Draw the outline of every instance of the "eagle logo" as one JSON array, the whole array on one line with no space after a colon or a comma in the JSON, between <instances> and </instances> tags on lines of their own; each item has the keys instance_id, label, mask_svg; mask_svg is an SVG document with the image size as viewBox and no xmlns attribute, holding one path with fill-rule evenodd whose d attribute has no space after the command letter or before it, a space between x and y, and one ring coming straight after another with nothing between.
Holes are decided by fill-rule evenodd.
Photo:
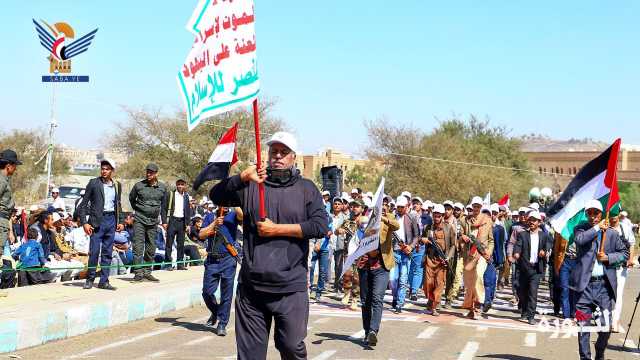
<instances>
[{"instance_id":1,"label":"eagle logo","mask_svg":"<svg viewBox=\"0 0 640 360\"><path fill-rule=\"evenodd\" d=\"M48 58L50 62L50 73L71 73L71 63L70 59L78 55L87 51L98 30L97 28L85 35L73 41L69 41L75 39L75 33L72 27L68 24L64 22L60 22L50 25L41 19L40 23L34 19L32 19L41 44L50 54Z\"/></svg>"}]
</instances>

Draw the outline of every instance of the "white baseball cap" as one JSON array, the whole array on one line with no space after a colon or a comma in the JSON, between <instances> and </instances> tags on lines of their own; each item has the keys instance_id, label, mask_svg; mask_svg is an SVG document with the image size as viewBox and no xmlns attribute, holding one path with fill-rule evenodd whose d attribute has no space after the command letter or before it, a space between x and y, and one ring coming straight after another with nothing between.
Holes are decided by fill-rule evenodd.
<instances>
[{"instance_id":1,"label":"white baseball cap","mask_svg":"<svg viewBox=\"0 0 640 360\"><path fill-rule=\"evenodd\" d=\"M405 207L408 205L408 201L407 198L402 195L398 197L397 198L395 203L397 207Z\"/></svg>"},{"instance_id":2,"label":"white baseball cap","mask_svg":"<svg viewBox=\"0 0 640 360\"><path fill-rule=\"evenodd\" d=\"M445 210L444 205L440 204L435 204L432 212L435 213L445 214Z\"/></svg>"},{"instance_id":3,"label":"white baseball cap","mask_svg":"<svg viewBox=\"0 0 640 360\"><path fill-rule=\"evenodd\" d=\"M51 190L51 193L58 193L60 192L59 188L55 187Z\"/></svg>"},{"instance_id":4,"label":"white baseball cap","mask_svg":"<svg viewBox=\"0 0 640 360\"><path fill-rule=\"evenodd\" d=\"M540 205L536 202L529 204L529 208L533 209L538 210L540 209Z\"/></svg>"},{"instance_id":5,"label":"white baseball cap","mask_svg":"<svg viewBox=\"0 0 640 360\"><path fill-rule=\"evenodd\" d=\"M462 203L458 202L456 202L453 207L458 209L460 210L464 210L464 205Z\"/></svg>"},{"instance_id":6,"label":"white baseball cap","mask_svg":"<svg viewBox=\"0 0 640 360\"><path fill-rule=\"evenodd\" d=\"M329 196L330 194L330 192L325 190L325 191L322 192L322 196L326 196L325 195Z\"/></svg>"},{"instance_id":7,"label":"white baseball cap","mask_svg":"<svg viewBox=\"0 0 640 360\"><path fill-rule=\"evenodd\" d=\"M520 207L518 211L520 213L524 213L526 214L529 210L530 212L530 208L526 207Z\"/></svg>"},{"instance_id":8,"label":"white baseball cap","mask_svg":"<svg viewBox=\"0 0 640 360\"><path fill-rule=\"evenodd\" d=\"M271 146L272 144L279 143L289 148L292 152L297 153L297 141L293 135L293 134L286 132L281 131L273 134L271 138L267 141L266 145Z\"/></svg>"},{"instance_id":9,"label":"white baseball cap","mask_svg":"<svg viewBox=\"0 0 640 360\"><path fill-rule=\"evenodd\" d=\"M359 193L357 188L353 188L351 191L351 194L358 193Z\"/></svg>"},{"instance_id":10,"label":"white baseball cap","mask_svg":"<svg viewBox=\"0 0 640 360\"><path fill-rule=\"evenodd\" d=\"M542 217L540 213L536 210L529 212L529 217L532 218L534 218L538 220L542 221Z\"/></svg>"},{"instance_id":11,"label":"white baseball cap","mask_svg":"<svg viewBox=\"0 0 640 360\"><path fill-rule=\"evenodd\" d=\"M401 194L401 196L406 196L408 198L412 198L412 194L411 193L407 191L403 191Z\"/></svg>"},{"instance_id":12,"label":"white baseball cap","mask_svg":"<svg viewBox=\"0 0 640 360\"><path fill-rule=\"evenodd\" d=\"M481 209L481 212L486 212L491 213L491 210L489 206L483 205Z\"/></svg>"},{"instance_id":13,"label":"white baseball cap","mask_svg":"<svg viewBox=\"0 0 640 360\"><path fill-rule=\"evenodd\" d=\"M595 200L590 200L586 203L585 210L585 211L589 209L596 209L602 212L603 210L602 203L601 205L600 201L593 199Z\"/></svg>"},{"instance_id":14,"label":"white baseball cap","mask_svg":"<svg viewBox=\"0 0 640 360\"><path fill-rule=\"evenodd\" d=\"M483 205L483 200L482 198L478 196L474 196L471 202L471 205Z\"/></svg>"},{"instance_id":15,"label":"white baseball cap","mask_svg":"<svg viewBox=\"0 0 640 360\"><path fill-rule=\"evenodd\" d=\"M114 170L116 167L116 162L113 160L109 158L105 158L100 161L100 165L106 164L110 165Z\"/></svg>"},{"instance_id":16,"label":"white baseball cap","mask_svg":"<svg viewBox=\"0 0 640 360\"><path fill-rule=\"evenodd\" d=\"M492 213L494 212L498 213L500 211L499 206L497 203L493 203L495 204L491 204L490 209Z\"/></svg>"},{"instance_id":17,"label":"white baseball cap","mask_svg":"<svg viewBox=\"0 0 640 360\"><path fill-rule=\"evenodd\" d=\"M54 223L58 221L62 220L62 218L59 213L55 212L53 212L52 217L53 217L53 221Z\"/></svg>"},{"instance_id":18,"label":"white baseball cap","mask_svg":"<svg viewBox=\"0 0 640 360\"><path fill-rule=\"evenodd\" d=\"M367 196L371 198L373 198L374 194L373 193L369 191L369 192L366 193Z\"/></svg>"},{"instance_id":19,"label":"white baseball cap","mask_svg":"<svg viewBox=\"0 0 640 360\"><path fill-rule=\"evenodd\" d=\"M421 204L423 204L423 200L420 197L416 196L411 199L413 201L411 202L416 201L417 201Z\"/></svg>"},{"instance_id":20,"label":"white baseball cap","mask_svg":"<svg viewBox=\"0 0 640 360\"><path fill-rule=\"evenodd\" d=\"M626 217L628 217L628 215L627 211L623 211L619 213L621 214L619 215Z\"/></svg>"},{"instance_id":21,"label":"white baseball cap","mask_svg":"<svg viewBox=\"0 0 640 360\"><path fill-rule=\"evenodd\" d=\"M514 216L519 216L519 212L514 210L514 211L511 212L511 215Z\"/></svg>"},{"instance_id":22,"label":"white baseball cap","mask_svg":"<svg viewBox=\"0 0 640 360\"><path fill-rule=\"evenodd\" d=\"M454 203L450 200L447 200L442 203L443 206L449 206L453 208L454 207Z\"/></svg>"}]
</instances>

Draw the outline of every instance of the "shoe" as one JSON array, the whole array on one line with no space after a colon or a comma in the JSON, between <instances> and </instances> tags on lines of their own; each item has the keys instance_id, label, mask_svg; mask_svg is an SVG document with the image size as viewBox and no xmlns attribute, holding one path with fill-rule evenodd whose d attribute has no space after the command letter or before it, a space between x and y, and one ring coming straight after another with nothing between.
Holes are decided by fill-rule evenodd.
<instances>
[{"instance_id":1,"label":"shoe","mask_svg":"<svg viewBox=\"0 0 640 360\"><path fill-rule=\"evenodd\" d=\"M411 301L417 301L418 299L417 295L415 294L411 294L409 298L410 298Z\"/></svg>"},{"instance_id":2,"label":"shoe","mask_svg":"<svg viewBox=\"0 0 640 360\"><path fill-rule=\"evenodd\" d=\"M87 290L93 288L93 284L94 284L92 280L86 280L83 286L84 287L82 288Z\"/></svg>"},{"instance_id":3,"label":"shoe","mask_svg":"<svg viewBox=\"0 0 640 360\"><path fill-rule=\"evenodd\" d=\"M160 280L155 277L150 273L143 275L144 279L151 282L160 282Z\"/></svg>"},{"instance_id":4,"label":"shoe","mask_svg":"<svg viewBox=\"0 0 640 360\"><path fill-rule=\"evenodd\" d=\"M443 309L450 310L452 308L451 303L450 301L445 301L445 304L443 305Z\"/></svg>"},{"instance_id":5,"label":"shoe","mask_svg":"<svg viewBox=\"0 0 640 360\"><path fill-rule=\"evenodd\" d=\"M114 287L108 282L104 282L106 283L99 283L97 287L100 289L107 290L115 291L116 289L116 287Z\"/></svg>"},{"instance_id":6,"label":"shoe","mask_svg":"<svg viewBox=\"0 0 640 360\"><path fill-rule=\"evenodd\" d=\"M177 270L183 271L188 270L188 268L183 266L182 267L178 267Z\"/></svg>"},{"instance_id":7,"label":"shoe","mask_svg":"<svg viewBox=\"0 0 640 360\"><path fill-rule=\"evenodd\" d=\"M377 337L377 333L374 331L370 331L367 336L366 341L369 346L376 346L378 341Z\"/></svg>"},{"instance_id":8,"label":"shoe","mask_svg":"<svg viewBox=\"0 0 640 360\"><path fill-rule=\"evenodd\" d=\"M139 273L136 273L133 279L132 278L132 282L140 282L144 281L144 277L143 274Z\"/></svg>"},{"instance_id":9,"label":"shoe","mask_svg":"<svg viewBox=\"0 0 640 360\"><path fill-rule=\"evenodd\" d=\"M227 335L227 332L224 325L219 324L215 331L215 332L217 335L222 337Z\"/></svg>"},{"instance_id":10,"label":"shoe","mask_svg":"<svg viewBox=\"0 0 640 360\"><path fill-rule=\"evenodd\" d=\"M351 293L350 292L346 292L344 296L341 301L344 306L349 305L351 297Z\"/></svg>"},{"instance_id":11,"label":"shoe","mask_svg":"<svg viewBox=\"0 0 640 360\"><path fill-rule=\"evenodd\" d=\"M521 321L523 321L527 320L527 316L524 314L522 314L519 319Z\"/></svg>"},{"instance_id":12,"label":"shoe","mask_svg":"<svg viewBox=\"0 0 640 360\"><path fill-rule=\"evenodd\" d=\"M466 316L469 319L476 320L476 315L474 310L470 310Z\"/></svg>"},{"instance_id":13,"label":"shoe","mask_svg":"<svg viewBox=\"0 0 640 360\"><path fill-rule=\"evenodd\" d=\"M317 293L312 293L310 296L310 300L313 301L317 301L317 300L319 297Z\"/></svg>"},{"instance_id":14,"label":"shoe","mask_svg":"<svg viewBox=\"0 0 640 360\"><path fill-rule=\"evenodd\" d=\"M174 271L174 268L173 267L169 267L164 270L168 271Z\"/></svg>"},{"instance_id":15,"label":"shoe","mask_svg":"<svg viewBox=\"0 0 640 360\"><path fill-rule=\"evenodd\" d=\"M391 307L395 309L397 306L397 300L394 299L392 302Z\"/></svg>"},{"instance_id":16,"label":"shoe","mask_svg":"<svg viewBox=\"0 0 640 360\"><path fill-rule=\"evenodd\" d=\"M358 311L358 305L356 301L353 301L350 306L350 310L354 311Z\"/></svg>"},{"instance_id":17,"label":"shoe","mask_svg":"<svg viewBox=\"0 0 640 360\"><path fill-rule=\"evenodd\" d=\"M433 309L431 313L432 316L440 316L440 313L436 310L438 309Z\"/></svg>"},{"instance_id":18,"label":"shoe","mask_svg":"<svg viewBox=\"0 0 640 360\"><path fill-rule=\"evenodd\" d=\"M536 325L537 323L534 318L529 318L528 320L528 324L531 325Z\"/></svg>"},{"instance_id":19,"label":"shoe","mask_svg":"<svg viewBox=\"0 0 640 360\"><path fill-rule=\"evenodd\" d=\"M401 306L396 306L394 310L395 315L396 314L398 314L402 313L402 309Z\"/></svg>"},{"instance_id":20,"label":"shoe","mask_svg":"<svg viewBox=\"0 0 640 360\"><path fill-rule=\"evenodd\" d=\"M216 315L211 315L207 321L205 326L212 329L214 328L217 321Z\"/></svg>"},{"instance_id":21,"label":"shoe","mask_svg":"<svg viewBox=\"0 0 640 360\"><path fill-rule=\"evenodd\" d=\"M482 313L488 313L489 309L490 310L492 306L491 304L486 304L484 305L483 305L482 309Z\"/></svg>"}]
</instances>

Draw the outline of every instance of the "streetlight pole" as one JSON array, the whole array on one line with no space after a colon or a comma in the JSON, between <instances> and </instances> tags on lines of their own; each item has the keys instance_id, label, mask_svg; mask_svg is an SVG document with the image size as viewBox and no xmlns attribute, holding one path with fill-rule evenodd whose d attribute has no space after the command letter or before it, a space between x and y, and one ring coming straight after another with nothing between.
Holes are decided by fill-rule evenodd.
<instances>
[{"instance_id":1,"label":"streetlight pole","mask_svg":"<svg viewBox=\"0 0 640 360\"><path fill-rule=\"evenodd\" d=\"M56 99L55 94L56 83L52 81L52 93L49 129L49 140L47 152L47 160L46 164L47 170L47 185L45 191L45 199L48 199L51 183L51 179L53 163L54 137L55 128L58 126L55 117L55 103Z\"/></svg>"}]
</instances>

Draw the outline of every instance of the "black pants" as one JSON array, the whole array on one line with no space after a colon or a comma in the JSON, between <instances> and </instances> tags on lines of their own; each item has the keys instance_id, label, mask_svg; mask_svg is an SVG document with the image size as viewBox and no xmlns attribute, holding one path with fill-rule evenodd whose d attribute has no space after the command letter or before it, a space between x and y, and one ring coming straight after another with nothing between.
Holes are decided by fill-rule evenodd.
<instances>
[{"instance_id":1,"label":"black pants","mask_svg":"<svg viewBox=\"0 0 640 360\"><path fill-rule=\"evenodd\" d=\"M384 295L389 282L389 272L382 268L372 270L368 269L358 270L360 278L360 294L362 306L362 312L363 328L365 331L365 335L372 331L378 333L380 329L380 325L382 317Z\"/></svg>"},{"instance_id":2,"label":"black pants","mask_svg":"<svg viewBox=\"0 0 640 360\"><path fill-rule=\"evenodd\" d=\"M536 313L538 289L542 274L525 270L521 268L519 274L520 303L522 304L521 310L522 316L528 319L533 319Z\"/></svg>"},{"instance_id":3,"label":"black pants","mask_svg":"<svg viewBox=\"0 0 640 360\"><path fill-rule=\"evenodd\" d=\"M576 318L588 318L588 320L578 320L578 326L587 326L591 324L592 316L596 306L600 307L604 317L604 310L608 311L609 322L601 318L601 324L611 323L611 312L613 308L613 302L615 291L606 279L590 281L584 291L577 294L578 300L576 306ZM579 351L580 359L591 359L590 340L590 332L578 332ZM608 331L597 333L597 340L595 344L596 355L595 359L604 359L604 353L608 343L611 333L609 327Z\"/></svg>"},{"instance_id":4,"label":"black pants","mask_svg":"<svg viewBox=\"0 0 640 360\"><path fill-rule=\"evenodd\" d=\"M177 254L178 268L183 268L186 264L179 262L184 260L184 254L185 232L186 226L184 218L177 218L172 216L169 220L167 232L166 244L165 249L165 262L171 262L172 250L174 239L175 239L177 247Z\"/></svg>"},{"instance_id":5,"label":"black pants","mask_svg":"<svg viewBox=\"0 0 640 360\"><path fill-rule=\"evenodd\" d=\"M185 255L189 256L190 260L195 262L188 263L192 266L196 265L200 265L201 263L200 261L196 262L194 261L196 260L200 260L201 259L200 254L198 250L198 247L194 245L188 245L184 246L184 251ZM185 264L185 268L186 266L188 264Z\"/></svg>"},{"instance_id":6,"label":"black pants","mask_svg":"<svg viewBox=\"0 0 640 360\"><path fill-rule=\"evenodd\" d=\"M282 359L307 359L307 351L304 341L306 337L309 312L309 300L307 291L281 294L275 293L268 293L254 290L245 285L238 284L235 303L236 317L235 326L238 360L257 359L266 359L271 322L275 320L274 333L275 346L279 351Z\"/></svg>"},{"instance_id":7,"label":"black pants","mask_svg":"<svg viewBox=\"0 0 640 360\"><path fill-rule=\"evenodd\" d=\"M342 282L340 278L343 269L344 261L344 250L334 250L334 289L337 291L342 289Z\"/></svg>"}]
</instances>

